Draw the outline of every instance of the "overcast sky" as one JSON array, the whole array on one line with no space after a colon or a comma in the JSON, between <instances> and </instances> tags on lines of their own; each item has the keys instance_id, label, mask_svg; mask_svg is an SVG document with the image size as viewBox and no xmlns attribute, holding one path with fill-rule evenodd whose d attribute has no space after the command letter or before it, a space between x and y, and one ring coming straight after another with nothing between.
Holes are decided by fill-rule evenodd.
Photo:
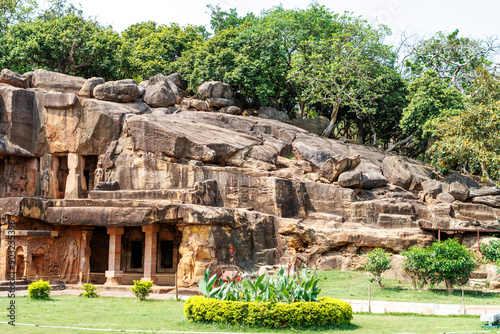
<instances>
[{"instance_id":1,"label":"overcast sky","mask_svg":"<svg viewBox=\"0 0 500 334\"><path fill-rule=\"evenodd\" d=\"M396 35L402 31L429 35L439 31L450 32L458 28L463 36L481 37L487 35L500 35L500 2L493 0L377 0L319 0L318 2L335 12L349 11L361 16L372 23L377 22L387 24ZM174 22L184 26L189 24L209 26L209 11L206 6L219 4L223 9L236 8L240 15L250 12L259 13L264 9L268 9L281 3L286 8L306 8L310 1L291 0L287 1L263 0L216 0L212 1L194 0L141 0L137 1L123 0L68 0L76 5L80 3L86 15L95 17L103 24L111 25L119 33L132 24L151 20L161 24L168 24ZM46 5L44 0L37 0L42 7Z\"/></svg>"}]
</instances>

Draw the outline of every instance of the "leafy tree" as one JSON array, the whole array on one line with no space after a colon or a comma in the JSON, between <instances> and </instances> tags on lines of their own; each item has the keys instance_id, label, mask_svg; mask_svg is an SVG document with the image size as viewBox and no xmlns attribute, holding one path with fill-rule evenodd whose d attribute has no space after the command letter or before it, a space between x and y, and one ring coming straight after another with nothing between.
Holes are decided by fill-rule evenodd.
<instances>
[{"instance_id":1,"label":"leafy tree","mask_svg":"<svg viewBox=\"0 0 500 334\"><path fill-rule=\"evenodd\" d=\"M408 106L404 109L400 124L403 135L408 137L417 142L417 147L412 155L417 156L426 150L430 133L425 131L425 124L433 119L438 117L444 113L450 114L457 113L464 108L464 96L454 88L449 88L439 78L436 72L428 69L422 76L415 79L408 85Z\"/></svg>"},{"instance_id":2,"label":"leafy tree","mask_svg":"<svg viewBox=\"0 0 500 334\"><path fill-rule=\"evenodd\" d=\"M311 38L301 43L299 51L293 55L292 66L289 78L296 86L302 89L302 98L310 103L319 103L332 106L329 125L322 135L329 137L333 130L341 107L347 107L360 115L367 114L374 111L374 101L382 95L379 89L380 84L387 74L389 69L384 62L393 59L390 47L383 45L382 39L388 32L384 27L379 30L372 28L359 18L355 18L345 15L339 18L343 24L343 29L333 34L328 38L317 39Z\"/></svg>"},{"instance_id":3,"label":"leafy tree","mask_svg":"<svg viewBox=\"0 0 500 334\"><path fill-rule=\"evenodd\" d=\"M119 35L110 28L101 26L95 21L88 19L76 14L65 14L61 16L51 16L47 19L41 17L31 22L21 22L9 28L4 39L5 48L10 51L2 58L2 66L22 73L31 70L42 68L67 74L86 77L101 76L110 79L117 77L117 53L120 43Z\"/></svg>"},{"instance_id":4,"label":"leafy tree","mask_svg":"<svg viewBox=\"0 0 500 334\"><path fill-rule=\"evenodd\" d=\"M446 113L428 125L428 129L432 132L435 140L429 151L432 163L441 170L458 169L498 181L500 181L500 101L493 104L469 104L465 110L457 114Z\"/></svg>"},{"instance_id":5,"label":"leafy tree","mask_svg":"<svg viewBox=\"0 0 500 334\"><path fill-rule=\"evenodd\" d=\"M390 255L384 250L380 248L375 248L373 251L368 253L367 258L368 262L365 266L365 270L371 272L374 277L376 283L379 288L382 288L382 281L381 274L386 271L392 268Z\"/></svg>"},{"instance_id":6,"label":"leafy tree","mask_svg":"<svg viewBox=\"0 0 500 334\"><path fill-rule=\"evenodd\" d=\"M432 255L432 261L430 271L432 278L431 282L436 285L444 280L448 292L453 292L453 286L463 279L468 279L476 267L473 253L464 246L460 244L454 239L448 239L443 242L434 242L430 248Z\"/></svg>"},{"instance_id":7,"label":"leafy tree","mask_svg":"<svg viewBox=\"0 0 500 334\"><path fill-rule=\"evenodd\" d=\"M0 36L5 34L8 26L15 23L27 21L34 12L37 7L37 2L34 0L0 0Z\"/></svg>"},{"instance_id":8,"label":"leafy tree","mask_svg":"<svg viewBox=\"0 0 500 334\"><path fill-rule=\"evenodd\" d=\"M400 252L405 258L402 266L404 271L411 277L412 281L413 288L415 289L419 288L420 290L429 281L431 272L430 272L432 261L432 255L430 247L424 248L417 246L411 246L408 250Z\"/></svg>"},{"instance_id":9,"label":"leafy tree","mask_svg":"<svg viewBox=\"0 0 500 334\"><path fill-rule=\"evenodd\" d=\"M194 44L202 42L206 33L203 27L189 26L182 28L178 24L164 25L157 25L155 22L149 21L132 25L125 30L122 34L123 43L122 48L122 57L120 67L120 74L122 77L135 78L138 82L160 73L168 74L173 72L172 63L181 57L183 52L193 47Z\"/></svg>"},{"instance_id":10,"label":"leafy tree","mask_svg":"<svg viewBox=\"0 0 500 334\"><path fill-rule=\"evenodd\" d=\"M480 244L480 250L484 258L492 262L496 262L500 260L500 239L494 238L496 239L490 239L489 244L483 243Z\"/></svg>"},{"instance_id":11,"label":"leafy tree","mask_svg":"<svg viewBox=\"0 0 500 334\"><path fill-rule=\"evenodd\" d=\"M435 71L438 77L442 79L448 84L463 92L468 88L476 76L476 68L480 66L486 67L492 63L490 58L499 48L496 38L491 38L482 40L465 37L458 37L460 31L456 30L448 35L440 31L434 36L428 39L418 41L412 47L405 64L410 74L420 76L427 70L431 70Z\"/></svg>"}]
</instances>

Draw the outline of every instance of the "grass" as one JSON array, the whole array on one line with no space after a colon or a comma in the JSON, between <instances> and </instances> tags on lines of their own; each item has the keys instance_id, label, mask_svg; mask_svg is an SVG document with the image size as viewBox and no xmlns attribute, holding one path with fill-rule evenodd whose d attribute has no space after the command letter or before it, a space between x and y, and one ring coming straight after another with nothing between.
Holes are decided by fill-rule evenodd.
<instances>
[{"instance_id":1,"label":"grass","mask_svg":"<svg viewBox=\"0 0 500 334\"><path fill-rule=\"evenodd\" d=\"M394 279L384 278L382 282L386 289L380 289L372 282L372 300L378 300L408 302L429 303L454 304L462 304L462 297L460 289L452 294L443 291L426 289L421 291L412 290L410 282L404 282ZM363 300L368 300L368 293L371 275L365 272L347 271L335 271L321 271L317 273L321 280L320 285L322 289L321 295L344 299ZM465 303L471 305L500 305L500 294L492 293L484 293L481 291L465 291Z\"/></svg>"},{"instance_id":2,"label":"grass","mask_svg":"<svg viewBox=\"0 0 500 334\"><path fill-rule=\"evenodd\" d=\"M306 331L288 330L271 330L264 328L252 328L236 326L202 324L188 323L183 314L183 303L171 300L149 300L142 302L129 298L102 297L91 299L65 295L67 296L55 296L49 301L32 301L25 297L16 297L16 322L43 325L114 329L189 331L194 332L215 332L282 333L318 333L313 330ZM355 314L351 325L336 329L323 329L320 333L350 333L354 334L363 333L440 333L454 331L468 331L481 330L478 316L442 317L437 316L397 315ZM18 326L14 327L7 325L0 324L0 333L88 333L88 331L79 330ZM8 298L0 298L0 308L5 310L9 302Z\"/></svg>"},{"instance_id":3,"label":"grass","mask_svg":"<svg viewBox=\"0 0 500 334\"><path fill-rule=\"evenodd\" d=\"M314 330L275 330L222 325L190 323L183 316L183 302L171 300L157 300L151 299L141 302L131 298L102 297L90 299L67 295L63 296L54 296L48 301L33 301L26 297L16 297L16 322L43 325L113 329L142 330L147 331L152 330L199 332L296 333L318 333ZM351 325L334 329L321 329L321 333L435 333L477 331L482 330L478 316L427 316L407 314L355 314ZM366 272L343 271L321 271L317 273L321 279L322 295L345 299L368 299L368 288L371 276ZM409 289L411 284L397 280L384 278L385 289L379 289L372 283L372 300L376 300L454 304L462 304L461 293L448 294L442 291L434 291L430 290L416 291ZM14 327L0 324L0 333L89 333L83 330L18 326ZM491 305L500 304L500 297L496 294L466 293L466 303L476 305ZM9 299L0 297L0 308L5 315Z\"/></svg>"}]
</instances>

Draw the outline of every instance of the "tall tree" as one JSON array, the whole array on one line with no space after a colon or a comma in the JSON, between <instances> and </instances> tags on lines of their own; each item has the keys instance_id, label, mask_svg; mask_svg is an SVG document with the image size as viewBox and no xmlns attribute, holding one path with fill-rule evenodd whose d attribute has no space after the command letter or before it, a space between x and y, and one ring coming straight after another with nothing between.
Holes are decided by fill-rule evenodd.
<instances>
[{"instance_id":1,"label":"tall tree","mask_svg":"<svg viewBox=\"0 0 500 334\"><path fill-rule=\"evenodd\" d=\"M293 55L292 68L289 79L302 89L302 97L312 103L321 103L331 106L330 124L322 134L329 137L334 129L340 108L347 107L360 116L373 112L375 100L383 95L380 86L390 69L390 64L394 58L389 46L383 45L382 40L388 32L384 27L377 29L372 28L363 20L344 14L340 19L342 23L342 29L326 39L310 39L302 43L299 50Z\"/></svg>"},{"instance_id":2,"label":"tall tree","mask_svg":"<svg viewBox=\"0 0 500 334\"><path fill-rule=\"evenodd\" d=\"M37 2L34 0L0 0L0 35L4 35L6 32L8 26L12 24L25 21L33 14L37 7Z\"/></svg>"},{"instance_id":3,"label":"tall tree","mask_svg":"<svg viewBox=\"0 0 500 334\"><path fill-rule=\"evenodd\" d=\"M406 58L405 64L409 74L418 76L422 75L425 71L430 69L436 72L437 76L462 92L466 91L475 78L475 71L478 66L488 67L492 62L491 57L498 52L499 48L498 41L496 37L482 39L474 39L467 37L459 37L459 31L456 30L449 34L439 32L434 36L428 39L422 39L416 42L410 47L410 51Z\"/></svg>"}]
</instances>

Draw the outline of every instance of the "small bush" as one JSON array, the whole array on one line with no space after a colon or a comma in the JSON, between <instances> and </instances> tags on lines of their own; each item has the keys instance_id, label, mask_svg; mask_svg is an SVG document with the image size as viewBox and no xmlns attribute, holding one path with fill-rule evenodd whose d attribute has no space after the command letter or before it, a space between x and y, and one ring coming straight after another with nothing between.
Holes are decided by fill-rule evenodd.
<instances>
[{"instance_id":1,"label":"small bush","mask_svg":"<svg viewBox=\"0 0 500 334\"><path fill-rule=\"evenodd\" d=\"M369 252L367 256L368 262L365 266L365 270L366 270L372 273L375 279L376 284L380 288L382 287L381 280L382 282L381 274L387 270L392 268L390 264L391 263L391 259L390 255L384 250L380 248L376 248L371 252Z\"/></svg>"},{"instance_id":2,"label":"small bush","mask_svg":"<svg viewBox=\"0 0 500 334\"><path fill-rule=\"evenodd\" d=\"M500 239L491 239L489 243L490 244L481 243L480 248L482 254L484 258L491 262L496 262L500 260Z\"/></svg>"},{"instance_id":3,"label":"small bush","mask_svg":"<svg viewBox=\"0 0 500 334\"><path fill-rule=\"evenodd\" d=\"M147 296L151 293L153 284L153 281L134 280L134 286L130 288L133 291L137 298L141 300L141 301L145 300Z\"/></svg>"},{"instance_id":4,"label":"small bush","mask_svg":"<svg viewBox=\"0 0 500 334\"><path fill-rule=\"evenodd\" d=\"M89 298L94 298L99 297L98 290L97 292L97 287L91 284L83 284L82 286L85 291L83 292L82 292L81 296Z\"/></svg>"},{"instance_id":5,"label":"small bush","mask_svg":"<svg viewBox=\"0 0 500 334\"><path fill-rule=\"evenodd\" d=\"M349 324L352 319L352 308L347 302L327 297L320 297L318 302L298 302L287 304L283 303L265 302L254 302L226 301L200 296L193 296L186 301L184 307L184 313L187 319L192 322L222 323L236 325L258 326L274 328L283 328L288 327L299 328L322 327L329 327Z\"/></svg>"},{"instance_id":6,"label":"small bush","mask_svg":"<svg viewBox=\"0 0 500 334\"><path fill-rule=\"evenodd\" d=\"M41 300L45 300L49 299L50 295L51 287L48 281L39 280L30 284L28 288L28 292L30 299Z\"/></svg>"}]
</instances>

